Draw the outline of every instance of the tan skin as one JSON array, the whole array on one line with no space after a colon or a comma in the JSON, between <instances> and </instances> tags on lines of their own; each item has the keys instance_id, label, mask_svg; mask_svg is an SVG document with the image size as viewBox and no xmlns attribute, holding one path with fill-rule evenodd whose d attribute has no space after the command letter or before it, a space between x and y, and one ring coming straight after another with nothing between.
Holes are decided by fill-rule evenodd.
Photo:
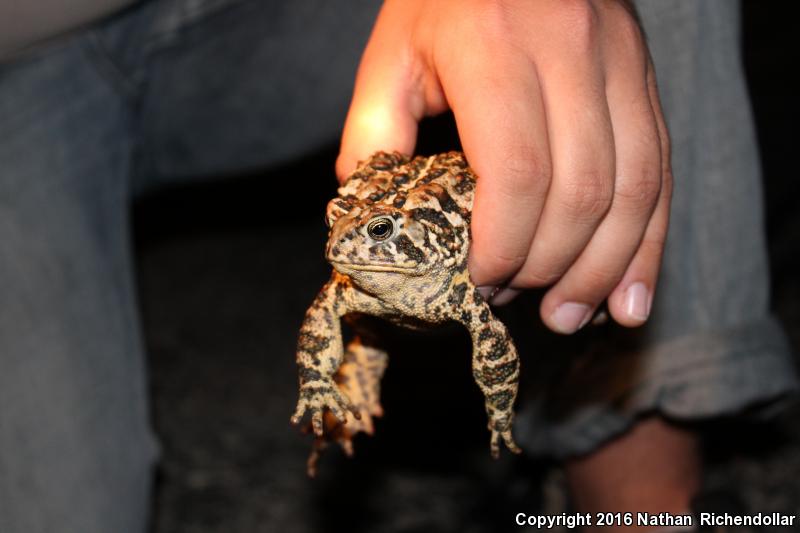
<instances>
[{"instance_id":1,"label":"tan skin","mask_svg":"<svg viewBox=\"0 0 800 533\"><path fill-rule=\"evenodd\" d=\"M567 477L576 508L593 515L598 512L639 512L681 514L688 512L691 496L699 490L701 468L697 446L697 440L692 432L674 425L657 416L643 419L628 433L589 455L571 460L567 464ZM644 532L651 528L634 525L619 529L631 533ZM613 528L604 527L587 530L592 531L614 531Z\"/></svg>"},{"instance_id":2,"label":"tan skin","mask_svg":"<svg viewBox=\"0 0 800 533\"><path fill-rule=\"evenodd\" d=\"M473 280L495 304L504 304L525 288L549 287L539 309L543 322L555 332L569 334L581 329L604 300L614 321L631 328L643 324L649 316L668 224L672 183L668 139L648 50L630 4L622 0L386 0L363 55L337 161L337 174L341 179L377 149L413 153L420 119L452 109L465 155L480 178L475 197L469 270ZM635 430L586 458L568 465L578 506L590 509L597 493L591 480L626 456L612 453L615 446L652 445L652 433ZM680 439L667 439L651 450L670 460L697 463L695 447L678 445ZM654 487L665 472L654 471L649 479L638 481ZM685 501L697 485L693 480L683 487ZM655 504L662 495L649 493Z\"/></svg>"}]
</instances>

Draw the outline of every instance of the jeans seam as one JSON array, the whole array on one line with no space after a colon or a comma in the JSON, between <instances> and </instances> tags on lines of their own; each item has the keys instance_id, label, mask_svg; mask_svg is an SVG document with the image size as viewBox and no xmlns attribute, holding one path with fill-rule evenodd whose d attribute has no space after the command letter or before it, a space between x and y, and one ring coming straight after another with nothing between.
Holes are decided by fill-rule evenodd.
<instances>
[{"instance_id":1,"label":"jeans seam","mask_svg":"<svg viewBox=\"0 0 800 533\"><path fill-rule=\"evenodd\" d=\"M148 57L158 53L162 49L170 47L180 40L182 34L196 26L204 24L209 20L221 15L230 10L257 0L220 0L214 2L202 9L197 9L193 11L183 9L184 3L179 1L173 2L171 6L164 8L155 29L144 44L144 54Z\"/></svg>"},{"instance_id":2,"label":"jeans seam","mask_svg":"<svg viewBox=\"0 0 800 533\"><path fill-rule=\"evenodd\" d=\"M82 40L82 46L88 58L102 77L107 80L115 91L129 103L135 103L141 93L141 87L142 83L141 76L130 75L123 70L114 59L111 53L103 43L97 30L89 30Z\"/></svg>"}]
</instances>

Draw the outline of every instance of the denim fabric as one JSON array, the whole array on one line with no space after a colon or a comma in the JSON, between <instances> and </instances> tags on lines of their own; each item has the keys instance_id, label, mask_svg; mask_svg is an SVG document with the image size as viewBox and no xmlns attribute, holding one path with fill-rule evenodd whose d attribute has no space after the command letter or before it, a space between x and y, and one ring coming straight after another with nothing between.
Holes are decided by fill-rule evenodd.
<instances>
[{"instance_id":1,"label":"denim fabric","mask_svg":"<svg viewBox=\"0 0 800 533\"><path fill-rule=\"evenodd\" d=\"M311 1L284 3L237 0L179 0L142 3L88 29L0 67L0 533L142 533L147 527L152 471L158 448L149 423L146 379L133 282L130 244L129 203L135 191L179 180L230 173L279 162L335 138L343 122L358 61L377 11L377 2L349 2L346 8L335 2Z\"/></svg>"},{"instance_id":2,"label":"denim fabric","mask_svg":"<svg viewBox=\"0 0 800 533\"><path fill-rule=\"evenodd\" d=\"M0 532L57 532L144 531L151 468L156 449L149 425L143 364L132 285L128 229L128 181L132 157L131 111L98 72L81 43L76 41L21 64L4 67L0 73L0 374Z\"/></svg>"}]
</instances>

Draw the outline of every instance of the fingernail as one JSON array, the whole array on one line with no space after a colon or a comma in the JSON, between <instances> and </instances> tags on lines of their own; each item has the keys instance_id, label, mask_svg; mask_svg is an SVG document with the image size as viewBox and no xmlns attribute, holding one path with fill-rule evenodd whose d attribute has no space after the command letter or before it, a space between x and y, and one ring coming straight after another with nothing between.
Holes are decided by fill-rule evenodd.
<instances>
[{"instance_id":1,"label":"fingernail","mask_svg":"<svg viewBox=\"0 0 800 533\"><path fill-rule=\"evenodd\" d=\"M497 289L497 287L492 285L484 286L477 287L479 293L480 293L484 300L488 302L493 295Z\"/></svg>"},{"instance_id":2,"label":"fingernail","mask_svg":"<svg viewBox=\"0 0 800 533\"><path fill-rule=\"evenodd\" d=\"M493 305L500 306L504 305L508 303L516 297L521 291L516 289L508 288L503 288L498 291L491 297L490 302Z\"/></svg>"},{"instance_id":3,"label":"fingernail","mask_svg":"<svg viewBox=\"0 0 800 533\"><path fill-rule=\"evenodd\" d=\"M632 319L643 321L648 318L650 311L650 295L648 290L644 283L640 282L636 282L629 286L626 292L626 312Z\"/></svg>"},{"instance_id":4,"label":"fingernail","mask_svg":"<svg viewBox=\"0 0 800 533\"><path fill-rule=\"evenodd\" d=\"M575 332L587 324L592 315L592 308L588 305L580 303L567 302L558 306L551 316L551 318L558 332L565 334L570 334Z\"/></svg>"}]
</instances>

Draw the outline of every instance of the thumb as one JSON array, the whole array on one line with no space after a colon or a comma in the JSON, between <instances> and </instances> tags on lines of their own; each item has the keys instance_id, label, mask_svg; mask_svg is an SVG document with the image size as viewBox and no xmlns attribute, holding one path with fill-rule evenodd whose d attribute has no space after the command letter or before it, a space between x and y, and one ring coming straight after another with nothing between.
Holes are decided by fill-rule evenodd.
<instances>
[{"instance_id":1,"label":"thumb","mask_svg":"<svg viewBox=\"0 0 800 533\"><path fill-rule=\"evenodd\" d=\"M413 153L417 135L417 125L425 113L425 100L419 76L415 76L413 72L422 70L414 65L413 53L397 29L382 23L384 16L379 16L372 35L362 58L355 84L353 96L342 135L340 151L336 164L336 174L341 181L355 169L359 161L365 160L376 151L396 151L409 155Z\"/></svg>"}]
</instances>

